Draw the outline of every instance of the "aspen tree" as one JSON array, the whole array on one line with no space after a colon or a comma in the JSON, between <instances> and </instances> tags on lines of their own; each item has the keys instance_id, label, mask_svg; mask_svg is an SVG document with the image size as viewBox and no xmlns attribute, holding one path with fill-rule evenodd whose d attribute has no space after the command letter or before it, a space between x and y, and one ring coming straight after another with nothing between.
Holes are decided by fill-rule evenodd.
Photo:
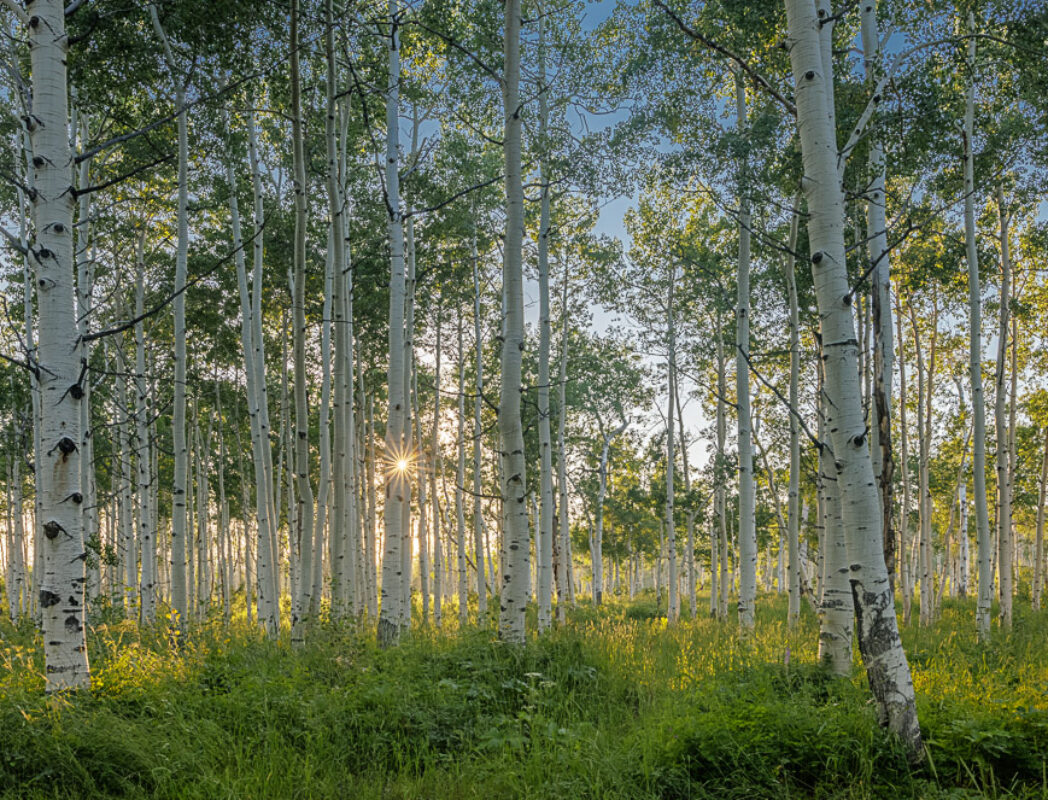
<instances>
[{"instance_id":1,"label":"aspen tree","mask_svg":"<svg viewBox=\"0 0 1048 800\"><path fill-rule=\"evenodd\" d=\"M799 309L795 272L797 243L801 210L801 198L797 197L794 201L791 218L788 249L784 271L787 284L790 324L790 377L789 392L790 414L790 465L788 495L788 625L793 628L799 620L801 586L799 545L800 541L800 422L797 416L799 407L800 342Z\"/></svg>"},{"instance_id":2,"label":"aspen tree","mask_svg":"<svg viewBox=\"0 0 1048 800\"><path fill-rule=\"evenodd\" d=\"M501 564L499 632L504 641L523 644L530 554L530 529L528 524L526 503L527 485L521 409L521 377L524 330L522 247L524 231L524 198L521 167L522 107L519 87L521 66L520 52L521 0L506 0L504 26L504 64L503 89L506 220L503 268L505 303L501 365L501 387L499 409L499 425L503 475L502 495L506 528Z\"/></svg>"},{"instance_id":3,"label":"aspen tree","mask_svg":"<svg viewBox=\"0 0 1048 800\"><path fill-rule=\"evenodd\" d=\"M186 367L185 288L187 279L188 247L188 124L186 105L186 87L178 77L175 60L169 39L161 23L155 3L150 3L149 10L152 26L163 47L164 56L171 79L175 86L175 106L177 113L178 162L178 190L176 215L177 235L175 281L175 297L173 301L174 331L174 394L172 424L173 431L174 471L172 490L171 602L173 614L173 627L178 628L188 615L189 587L186 574L187 536L188 448L186 430Z\"/></svg>"},{"instance_id":4,"label":"aspen tree","mask_svg":"<svg viewBox=\"0 0 1048 800\"><path fill-rule=\"evenodd\" d=\"M990 534L985 477L985 417L981 359L981 293L975 223L975 197L973 136L974 120L976 38L972 35L968 38L967 59L968 80L963 128L964 200L965 239L969 294L969 369L973 415L973 478L978 550L978 590L976 614L976 627L980 642L989 639L993 583L991 560L992 544ZM970 35L975 33L975 16L970 12L967 19Z\"/></svg>"},{"instance_id":5,"label":"aspen tree","mask_svg":"<svg viewBox=\"0 0 1048 800\"><path fill-rule=\"evenodd\" d=\"M1011 211L1006 206L1002 185L998 184L996 194L999 224L999 243L1001 255L1001 281L999 303L1000 319L995 377L995 420L996 446L995 461L998 497L997 529L999 556L1000 619L1003 628L1010 628L1012 620L1013 570L1012 559L1012 474L1009 463L1008 388L1006 383L1012 287L1009 229Z\"/></svg>"},{"instance_id":6,"label":"aspen tree","mask_svg":"<svg viewBox=\"0 0 1048 800\"><path fill-rule=\"evenodd\" d=\"M388 405L385 441L385 458L389 461L384 470L384 521L385 537L382 564L381 601L378 628L380 642L387 646L398 642L401 633L403 581L409 578L403 574L402 552L404 541L404 505L407 495L408 477L400 462L405 459L404 446L405 387L404 374L404 322L406 283L403 224L400 203L399 162L399 93L400 89L399 14L398 0L389 0L388 77L386 96L386 158L385 171L391 271L389 324Z\"/></svg>"},{"instance_id":7,"label":"aspen tree","mask_svg":"<svg viewBox=\"0 0 1048 800\"><path fill-rule=\"evenodd\" d=\"M809 212L808 228L814 281L821 321L822 347L830 418L826 420L839 484L860 650L882 723L898 735L915 758L922 750L912 680L898 632L891 586L884 562L878 499L866 437L858 379L856 344L845 260L843 195L838 178L836 136L830 102L833 73L829 58L824 62L820 45L820 21L812 0L785 0L789 32L788 47L793 75L804 172L803 184Z\"/></svg>"},{"instance_id":8,"label":"aspen tree","mask_svg":"<svg viewBox=\"0 0 1048 800\"><path fill-rule=\"evenodd\" d=\"M1034 610L1040 610L1041 606L1044 581L1044 545L1045 507L1048 500L1048 428L1044 433L1044 443L1039 488L1035 538L1033 579L1032 590L1032 604Z\"/></svg>"},{"instance_id":9,"label":"aspen tree","mask_svg":"<svg viewBox=\"0 0 1048 800\"><path fill-rule=\"evenodd\" d=\"M745 178L746 164L741 167L738 223L739 241L737 283L736 336L736 392L738 431L739 513L738 539L740 579L738 604L739 624L744 631L753 629L756 592L757 545L756 541L752 435L750 413L749 365L750 253L750 230L751 224L747 183ZM741 71L735 72L736 126L741 132L747 126L745 92Z\"/></svg>"},{"instance_id":10,"label":"aspen tree","mask_svg":"<svg viewBox=\"0 0 1048 800\"><path fill-rule=\"evenodd\" d=\"M550 357L551 335L549 282L550 190L549 164L546 156L549 119L545 40L545 16L539 7L539 137L543 155L539 163L541 189L538 246L539 300L539 363L537 399L540 458L540 472L538 533L535 544L537 567L536 591L538 603L538 628L540 632L548 629L552 622L552 586L553 512L554 508L552 466L552 447L550 421ZM595 575L595 593L597 588Z\"/></svg>"},{"instance_id":11,"label":"aspen tree","mask_svg":"<svg viewBox=\"0 0 1048 800\"><path fill-rule=\"evenodd\" d=\"M670 265L666 309L667 361L667 379L668 393L666 434L667 438L666 491L665 508L666 539L665 543L668 561L668 594L667 618L670 623L677 622L678 613L676 541L674 510L674 479L675 457L674 424L675 400L676 340L674 306L674 291L676 279L676 265Z\"/></svg>"},{"instance_id":12,"label":"aspen tree","mask_svg":"<svg viewBox=\"0 0 1048 800\"><path fill-rule=\"evenodd\" d=\"M457 466L455 496L456 526L456 548L458 583L458 611L460 628L468 624L468 589L466 559L465 526L464 492L465 488L465 359L461 307L457 319L458 351L458 407Z\"/></svg>"},{"instance_id":13,"label":"aspen tree","mask_svg":"<svg viewBox=\"0 0 1048 800\"><path fill-rule=\"evenodd\" d=\"M478 616L478 624L484 624L487 613L487 584L485 578L485 529L482 511L482 451L483 429L481 416L484 390L483 345L481 330L481 312L479 270L479 259L476 246L476 234L474 229L471 245L471 254L473 281L475 358L475 393L473 409L473 534Z\"/></svg>"},{"instance_id":14,"label":"aspen tree","mask_svg":"<svg viewBox=\"0 0 1048 800\"><path fill-rule=\"evenodd\" d=\"M871 447L874 469L882 495L882 518L885 559L890 578L894 581L896 556L895 539L892 523L892 478L894 471L891 438L891 409L893 350L891 315L890 265L887 238L886 205L886 161L880 133L875 127L868 135L870 139L868 160L869 182L866 192L867 252L872 271L873 378L872 385L874 422L871 426ZM883 72L881 59L876 0L860 3L860 20L864 70L867 86L873 91ZM881 98L874 98L876 104Z\"/></svg>"},{"instance_id":15,"label":"aspen tree","mask_svg":"<svg viewBox=\"0 0 1048 800\"><path fill-rule=\"evenodd\" d=\"M554 565L558 599L557 620L562 624L566 619L566 608L569 602L568 582L569 578L568 564L570 549L565 432L566 426L566 394L569 335L568 301L569 281L568 264L565 259L561 304L562 325L560 359L558 378L558 402L559 406L557 455L558 461L558 507L559 529L551 557L559 551L559 557Z\"/></svg>"},{"instance_id":16,"label":"aspen tree","mask_svg":"<svg viewBox=\"0 0 1048 800\"><path fill-rule=\"evenodd\" d=\"M83 397L78 359L76 310L74 298L72 156L69 143L66 57L68 49L63 6L58 0L35 0L31 19L27 19L33 103L32 117L27 123L32 148L32 206L33 237L29 247L35 267L38 331L35 378L39 393L39 444L36 463L37 504L36 537L42 550L43 572L36 583L42 620L47 692L91 687L84 626L84 587L86 580L81 486L80 407Z\"/></svg>"},{"instance_id":17,"label":"aspen tree","mask_svg":"<svg viewBox=\"0 0 1048 800\"><path fill-rule=\"evenodd\" d=\"M134 327L136 349L134 383L135 401L135 421L137 448L136 461L136 474L138 513L138 538L141 555L139 590L141 623L148 624L155 620L156 594L156 533L152 519L151 452L148 416L149 412L144 329L144 249L145 229L141 228L136 244L135 315L137 322Z\"/></svg>"}]
</instances>

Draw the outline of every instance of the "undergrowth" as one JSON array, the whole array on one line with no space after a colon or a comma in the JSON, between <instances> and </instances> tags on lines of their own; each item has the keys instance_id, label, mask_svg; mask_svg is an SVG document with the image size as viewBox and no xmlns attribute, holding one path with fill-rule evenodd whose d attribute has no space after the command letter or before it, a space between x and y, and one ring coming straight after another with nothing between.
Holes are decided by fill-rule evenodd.
<instances>
[{"instance_id":1,"label":"undergrowth","mask_svg":"<svg viewBox=\"0 0 1048 800\"><path fill-rule=\"evenodd\" d=\"M133 622L111 619L95 626L90 637L93 692L46 698L39 638L33 629L0 623L0 795L5 798L577 798L757 798L1048 797L1048 615L1018 614L1014 632L983 646L976 643L971 605L947 602L937 626L902 632L911 659L927 758L911 769L900 746L878 727L860 668L848 680L831 677L813 662L818 623L807 608L796 630L786 629L784 599L771 595L760 602L757 631L741 641L734 625L703 618L668 627L649 598L598 609L582 605L565 626L519 649L501 644L490 631L473 629L440 633L417 626L400 647L381 651L370 634L329 624L315 624L304 648L265 639L246 624L203 624L173 643L162 629L140 631Z\"/></svg>"}]
</instances>

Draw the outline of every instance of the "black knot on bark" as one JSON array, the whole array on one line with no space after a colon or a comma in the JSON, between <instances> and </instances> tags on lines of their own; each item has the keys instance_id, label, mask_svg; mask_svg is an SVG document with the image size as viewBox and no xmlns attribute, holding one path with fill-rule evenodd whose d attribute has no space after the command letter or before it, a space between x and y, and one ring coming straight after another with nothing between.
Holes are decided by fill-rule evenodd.
<instances>
[{"instance_id":1,"label":"black knot on bark","mask_svg":"<svg viewBox=\"0 0 1048 800\"><path fill-rule=\"evenodd\" d=\"M34 15L29 19L28 23L30 27L35 29L39 24L40 21L38 16Z\"/></svg>"},{"instance_id":2,"label":"black knot on bark","mask_svg":"<svg viewBox=\"0 0 1048 800\"><path fill-rule=\"evenodd\" d=\"M66 457L76 451L77 447L75 442L70 437L62 437L58 443L58 448Z\"/></svg>"},{"instance_id":3,"label":"black knot on bark","mask_svg":"<svg viewBox=\"0 0 1048 800\"><path fill-rule=\"evenodd\" d=\"M56 521L50 520L43 525L43 530L46 537L50 540L52 540L56 538L60 532L64 530L60 524Z\"/></svg>"},{"instance_id":4,"label":"black knot on bark","mask_svg":"<svg viewBox=\"0 0 1048 800\"><path fill-rule=\"evenodd\" d=\"M820 251L815 251L811 256L811 260L813 264L819 264L823 257L823 253Z\"/></svg>"},{"instance_id":5,"label":"black knot on bark","mask_svg":"<svg viewBox=\"0 0 1048 800\"><path fill-rule=\"evenodd\" d=\"M812 70L808 70L805 74L805 79L809 80L813 80L815 76L815 72Z\"/></svg>"},{"instance_id":6,"label":"black knot on bark","mask_svg":"<svg viewBox=\"0 0 1048 800\"><path fill-rule=\"evenodd\" d=\"M40 606L43 608L47 608L57 604L62 600L59 595L43 588L39 595Z\"/></svg>"},{"instance_id":7,"label":"black knot on bark","mask_svg":"<svg viewBox=\"0 0 1048 800\"><path fill-rule=\"evenodd\" d=\"M865 442L865 433L861 433L853 438L853 443L857 448L863 446Z\"/></svg>"},{"instance_id":8,"label":"black knot on bark","mask_svg":"<svg viewBox=\"0 0 1048 800\"><path fill-rule=\"evenodd\" d=\"M73 492L69 497L74 503L78 505L83 502L83 495L79 492Z\"/></svg>"},{"instance_id":9,"label":"black knot on bark","mask_svg":"<svg viewBox=\"0 0 1048 800\"><path fill-rule=\"evenodd\" d=\"M84 391L82 387L78 383L71 386L69 390L69 394L73 399L78 400L82 399L84 396Z\"/></svg>"},{"instance_id":10,"label":"black knot on bark","mask_svg":"<svg viewBox=\"0 0 1048 800\"><path fill-rule=\"evenodd\" d=\"M38 168L43 167L46 162L41 156L34 156L32 160L34 166Z\"/></svg>"},{"instance_id":11,"label":"black knot on bark","mask_svg":"<svg viewBox=\"0 0 1048 800\"><path fill-rule=\"evenodd\" d=\"M843 305L850 307L852 304L852 298L851 294L846 294L842 299Z\"/></svg>"}]
</instances>

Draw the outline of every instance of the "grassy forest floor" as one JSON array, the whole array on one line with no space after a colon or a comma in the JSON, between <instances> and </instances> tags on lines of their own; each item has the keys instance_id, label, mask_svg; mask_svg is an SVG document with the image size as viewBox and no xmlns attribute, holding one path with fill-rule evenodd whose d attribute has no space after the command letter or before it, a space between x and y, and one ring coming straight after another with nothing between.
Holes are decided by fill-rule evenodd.
<instances>
[{"instance_id":1,"label":"grassy forest floor","mask_svg":"<svg viewBox=\"0 0 1048 800\"><path fill-rule=\"evenodd\" d=\"M739 640L734 623L718 624L705 617L668 629L650 599L574 611L567 625L520 651L501 645L483 630L436 633L417 627L401 647L382 652L371 635L318 624L302 649L262 639L247 625L201 625L174 648L162 631L139 631L131 621L96 624L90 636L93 694L45 698L39 638L31 628L16 630L0 622L0 798L152 797L165 798L555 798L1048 797L1048 612L1016 611L1015 631L981 648L974 639L973 604L947 601L935 628L904 630L928 754L924 765L911 771L900 748L877 727L861 669L850 680L831 678L815 665L817 619L807 606L797 630L787 631L785 598L767 595L759 603L757 632L748 643Z\"/></svg>"}]
</instances>

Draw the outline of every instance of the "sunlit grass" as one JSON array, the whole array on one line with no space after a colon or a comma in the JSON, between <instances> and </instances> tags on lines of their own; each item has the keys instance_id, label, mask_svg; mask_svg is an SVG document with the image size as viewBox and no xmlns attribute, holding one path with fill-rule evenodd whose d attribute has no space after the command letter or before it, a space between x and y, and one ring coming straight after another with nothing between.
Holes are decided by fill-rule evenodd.
<instances>
[{"instance_id":1,"label":"sunlit grass","mask_svg":"<svg viewBox=\"0 0 1048 800\"><path fill-rule=\"evenodd\" d=\"M0 797L247 797L476 798L921 797L1048 797L1044 774L1048 740L1048 614L1017 613L1015 631L984 646L975 641L972 604L948 601L936 626L902 631L911 660L929 761L912 771L898 745L877 728L861 668L842 681L825 674L816 663L817 618L806 606L795 630L787 627L785 598L770 595L759 602L757 629L743 639L732 619L723 624L706 615L668 627L649 596L596 609L582 603L564 627L532 641L522 650L500 644L490 627L459 630L454 603L444 606L445 631L417 623L401 647L383 652L365 627L314 622L304 648L263 638L240 611L229 626L216 619L188 626L176 640L163 624L144 629L111 613L94 621L90 641L93 693L45 698L41 642L31 626L0 625Z\"/></svg>"}]
</instances>

